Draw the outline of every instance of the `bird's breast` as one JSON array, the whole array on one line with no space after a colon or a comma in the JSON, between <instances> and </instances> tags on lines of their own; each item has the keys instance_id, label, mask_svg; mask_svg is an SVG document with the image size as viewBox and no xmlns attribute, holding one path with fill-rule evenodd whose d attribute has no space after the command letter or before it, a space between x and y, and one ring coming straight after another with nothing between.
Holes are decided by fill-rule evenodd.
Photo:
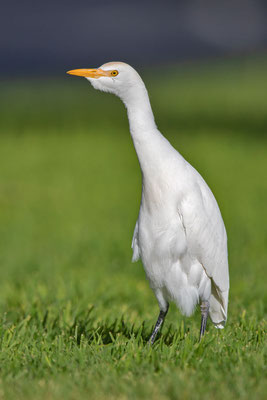
<instances>
[{"instance_id":1,"label":"bird's breast","mask_svg":"<svg viewBox=\"0 0 267 400\"><path fill-rule=\"evenodd\" d=\"M138 239L141 257L145 270L150 282L157 282L158 286L162 280L162 283L167 272L177 260L182 259L187 251L187 242L182 222L174 205L166 204L159 207L159 204L151 204L147 205L145 199L141 204L138 223L139 227Z\"/></svg>"}]
</instances>

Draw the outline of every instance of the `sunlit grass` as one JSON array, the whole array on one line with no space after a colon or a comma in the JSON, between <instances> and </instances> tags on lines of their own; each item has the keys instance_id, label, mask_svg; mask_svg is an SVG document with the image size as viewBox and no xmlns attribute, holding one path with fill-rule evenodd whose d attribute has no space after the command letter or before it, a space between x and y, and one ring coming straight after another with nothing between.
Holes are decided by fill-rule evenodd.
<instances>
[{"instance_id":1,"label":"sunlit grass","mask_svg":"<svg viewBox=\"0 0 267 400\"><path fill-rule=\"evenodd\" d=\"M210 399L235 398L264 399L267 387L264 378L266 295L266 219L267 167L266 147L267 73L263 62L245 62L187 68L168 70L159 81L156 71L146 79L159 127L176 148L200 171L214 192L221 208L228 232L231 285L228 323L224 331L215 331L210 322L204 340L198 344L199 313L184 319L172 305L161 335L153 348L146 345L158 312L156 301L145 278L141 263L131 264L131 239L140 200L141 180L138 164L128 131L126 114L122 104L113 97L93 91L85 80L66 77L65 81L2 82L0 108L1 129L0 142L0 309L1 313L0 398L15 399L137 399Z\"/></svg>"}]
</instances>

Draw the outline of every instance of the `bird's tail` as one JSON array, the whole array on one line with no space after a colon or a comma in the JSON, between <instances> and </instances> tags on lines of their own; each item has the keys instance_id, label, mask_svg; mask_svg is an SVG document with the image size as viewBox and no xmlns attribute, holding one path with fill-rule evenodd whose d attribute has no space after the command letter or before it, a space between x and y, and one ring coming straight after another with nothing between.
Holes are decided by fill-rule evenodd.
<instances>
[{"instance_id":1,"label":"bird's tail","mask_svg":"<svg viewBox=\"0 0 267 400\"><path fill-rule=\"evenodd\" d=\"M224 291L220 291L220 289L213 284L212 285L212 289L211 293L210 302L209 314L212 321L216 328L221 329L223 329L225 325L227 318L228 301L228 297L229 289L228 289Z\"/></svg>"}]
</instances>

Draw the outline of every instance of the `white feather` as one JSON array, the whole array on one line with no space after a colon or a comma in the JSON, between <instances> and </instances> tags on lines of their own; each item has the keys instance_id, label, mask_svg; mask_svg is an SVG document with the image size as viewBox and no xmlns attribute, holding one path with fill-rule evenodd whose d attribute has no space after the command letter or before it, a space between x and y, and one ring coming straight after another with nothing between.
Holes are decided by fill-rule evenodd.
<instances>
[{"instance_id":1,"label":"white feather","mask_svg":"<svg viewBox=\"0 0 267 400\"><path fill-rule=\"evenodd\" d=\"M116 69L119 73L116 78L111 80L105 77L98 79L89 79L95 88L113 93L120 97L126 106L130 125L130 130L142 172L142 195L140 209L134 232L132 244L134 261L141 257L147 277L156 296L161 310L166 311L168 301L174 301L184 315L190 315L201 300L210 302L209 314L216 327L223 328L227 315L229 281L226 230L217 203L211 191L201 176L171 145L156 127L148 95L143 81L133 68L123 63L108 63L100 67L104 70Z\"/></svg>"}]
</instances>

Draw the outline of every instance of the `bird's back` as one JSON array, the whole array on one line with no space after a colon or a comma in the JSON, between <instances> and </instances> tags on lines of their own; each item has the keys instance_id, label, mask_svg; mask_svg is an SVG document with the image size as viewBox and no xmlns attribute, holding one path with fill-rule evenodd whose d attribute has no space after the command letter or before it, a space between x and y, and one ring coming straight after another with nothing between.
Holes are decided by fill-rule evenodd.
<instances>
[{"instance_id":1,"label":"bird's back","mask_svg":"<svg viewBox=\"0 0 267 400\"><path fill-rule=\"evenodd\" d=\"M197 258L211 281L210 316L212 320L218 327L222 327L222 321L226 321L227 317L229 282L228 254L227 247L227 235L221 213L216 200L212 192L202 177L192 166L188 164L190 170L196 181L196 186L194 191L190 191L182 203L181 208L187 239L188 251Z\"/></svg>"}]
</instances>

